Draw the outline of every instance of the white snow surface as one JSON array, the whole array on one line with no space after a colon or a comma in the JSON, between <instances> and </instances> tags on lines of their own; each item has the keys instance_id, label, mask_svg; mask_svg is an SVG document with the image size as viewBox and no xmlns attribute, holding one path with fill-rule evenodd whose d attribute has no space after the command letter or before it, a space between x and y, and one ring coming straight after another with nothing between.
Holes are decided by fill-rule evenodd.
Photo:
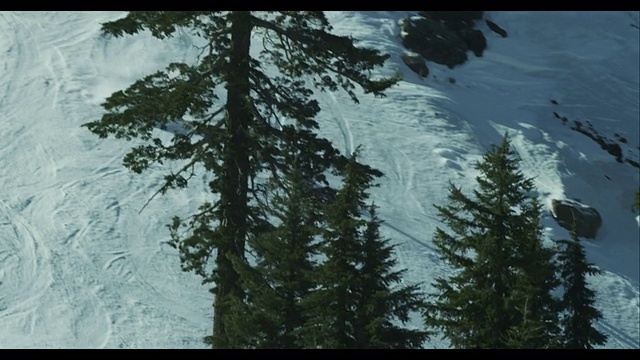
<instances>
[{"instance_id":1,"label":"white snow surface","mask_svg":"<svg viewBox=\"0 0 640 360\"><path fill-rule=\"evenodd\" d=\"M101 118L100 103L112 93L173 61L192 61L198 52L191 37L182 31L164 42L146 33L117 39L100 36L100 24L124 16L123 12L0 12L0 110L0 332L0 348L204 348L202 338L211 332L213 298L198 276L181 271L177 251L164 244L170 238L166 225L174 215L186 216L209 197L204 173L186 189L156 197L141 213L141 208L160 186L164 175L178 165L157 166L139 176L123 167L122 158L137 141L100 139L79 125ZM510 33L506 39L490 31L482 20L478 24L489 44L482 58L469 53L469 62L452 69L429 62L431 74L423 80L412 72L399 59L403 51L398 21L414 12L374 12L328 12L336 33L353 35L360 43L392 54L386 66L373 75L403 74L405 78L382 99L360 94L360 104L353 104L345 93L316 93L322 107L320 132L347 152L362 144L362 160L386 173L371 193L384 222L382 234L394 240L399 267L408 269L404 281L408 284L421 282L426 293L432 291L431 281L452 271L436 254L431 239L439 223L433 204L445 204L450 180L468 193L475 187L475 162L509 130L526 176L531 176L548 211L552 198L576 199L599 210L604 222L597 239L583 241L588 256L604 273L588 278L604 317L596 326L610 337L604 348L640 348L639 262L639 225L630 203L639 186L639 169L616 161L592 140L562 124L553 112L572 120L590 121L600 134L612 139L615 133L628 139L622 145L623 157L639 161L639 12L490 12L485 15ZM547 212L543 220L549 243L569 236ZM425 344L425 348L448 348L447 340L435 337ZM422 326L418 315L411 326Z\"/></svg>"}]
</instances>

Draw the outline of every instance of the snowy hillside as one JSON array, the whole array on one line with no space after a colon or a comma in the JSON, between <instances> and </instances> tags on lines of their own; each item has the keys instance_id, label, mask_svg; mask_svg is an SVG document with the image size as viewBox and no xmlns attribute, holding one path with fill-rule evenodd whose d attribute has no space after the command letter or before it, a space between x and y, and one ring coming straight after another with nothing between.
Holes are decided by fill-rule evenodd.
<instances>
[{"instance_id":1,"label":"snowy hillside","mask_svg":"<svg viewBox=\"0 0 640 360\"><path fill-rule=\"evenodd\" d=\"M181 272L177 252L164 243L170 238L166 225L174 215L187 215L208 196L205 173L200 184L156 198L140 213L141 208L156 191L166 170L159 167L139 176L122 167L122 158L136 142L101 140L80 125L101 117L100 103L110 94L172 61L190 61L198 55L191 38L184 33L164 42L145 34L112 40L99 36L100 23L123 16L121 12L0 12L0 135L0 348L202 348L202 337L211 332L212 296L196 275ZM482 21L477 24L487 38L488 47L480 59L471 54L469 62L452 69L429 62L430 74L423 80L404 66L398 21L411 12L329 12L329 18L337 33L354 35L364 45L378 48L392 55L384 71L387 76L400 70L405 79L382 99L360 95L361 104L353 104L345 93L319 94L321 131L347 152L362 144L362 160L386 173L372 193L384 223L382 233L396 242L399 265L408 269L406 282L424 282L424 291L431 291L431 279L451 271L438 257L430 240L439 223L433 204L445 204L449 180L469 192L475 185L473 163L508 130L522 160L523 173L534 178L541 198L549 208L553 199L576 199L599 210L604 223L596 239L583 241L589 259L603 270L603 274L589 279L604 318L597 326L610 337L605 348L640 348L640 227L631 208L633 194L639 189L639 170L628 161L619 162L585 134L573 130L560 119L592 125L598 133L610 139L625 138L620 144L623 158L639 163L640 115L639 12L490 12L486 15L510 33L505 39L490 31ZM550 241L569 237L548 213L543 220ZM426 347L447 348L447 342L435 337Z\"/></svg>"}]
</instances>

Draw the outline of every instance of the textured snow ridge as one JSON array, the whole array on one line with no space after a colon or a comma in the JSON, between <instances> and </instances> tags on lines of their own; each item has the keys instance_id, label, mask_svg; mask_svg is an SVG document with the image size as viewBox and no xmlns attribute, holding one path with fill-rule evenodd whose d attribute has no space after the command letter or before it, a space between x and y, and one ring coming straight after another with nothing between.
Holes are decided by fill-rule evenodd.
<instances>
[{"instance_id":1,"label":"textured snow ridge","mask_svg":"<svg viewBox=\"0 0 640 360\"><path fill-rule=\"evenodd\" d=\"M210 196L206 190L208 174L199 174L201 181L155 199L140 213L142 206L155 193L171 166L154 168L139 176L122 167L122 158L136 142L99 139L79 125L101 117L100 104L112 93L173 61L192 61L199 54L192 38L182 32L163 42L146 34L115 39L100 35L100 23L123 16L121 12L0 12L0 142L0 258L0 348L204 348L202 338L211 332L212 296L197 276L181 272L177 252L165 244L169 237L166 225L174 215L186 216ZM616 161L592 140L562 124L552 113L583 121L589 120L600 134L614 140L614 133L627 139L623 156L638 162L640 76L638 12L491 12L486 15L510 33L503 39L478 22L489 42L485 54L453 69L429 63L430 75L423 80L403 65L399 21L411 12L327 12L336 32L353 36L364 46L372 46L392 55L385 67L372 75L403 74L404 79L382 99L360 94L360 104L354 104L345 93L318 93L320 132L347 154L362 145L362 159L385 173L371 193L384 222L381 233L394 240L399 267L408 269L405 283L422 283L425 292L430 292L432 279L449 274L451 269L440 260L430 239L439 223L433 204L445 204L450 180L469 194L475 186L475 162L508 131L526 176L534 177L539 196L548 209L552 199L573 199L597 209L604 221L596 240L583 241L589 258L604 274L588 278L604 318L596 325L610 337L604 348L640 348L640 270L639 217L631 211L632 196L639 186L638 169ZM549 241L570 237L547 212L543 221ZM424 347L447 348L447 341L434 337ZM421 326L421 319L415 318L412 326Z\"/></svg>"}]
</instances>

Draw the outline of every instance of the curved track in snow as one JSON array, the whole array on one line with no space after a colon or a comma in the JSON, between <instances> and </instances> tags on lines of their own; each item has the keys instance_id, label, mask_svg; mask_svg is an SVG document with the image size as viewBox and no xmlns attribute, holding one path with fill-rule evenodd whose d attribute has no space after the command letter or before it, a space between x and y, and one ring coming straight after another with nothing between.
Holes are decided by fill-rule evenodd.
<instances>
[{"instance_id":1,"label":"curved track in snow","mask_svg":"<svg viewBox=\"0 0 640 360\"><path fill-rule=\"evenodd\" d=\"M151 184L135 183L120 163L126 149L106 148L79 125L100 116L96 104L103 95L96 86L118 86L98 77L98 69L107 67L114 50L108 50L106 57L96 58L95 53L105 54L105 41L98 33L100 22L116 17L118 13L96 13L91 16L79 13L0 13L0 31L9 36L0 41L4 64L0 79L0 106L3 111L0 129L0 180L7 191L0 194L0 331L0 347L199 347L207 328L202 325L200 335L190 336L186 330L194 326L184 323L186 318L198 318L207 313L207 308L199 308L202 313L179 309L183 287L200 288L197 278L179 272L179 263L175 254L168 255L160 240L166 240L163 224L145 225L142 218L129 220L155 188ZM167 287L166 278L174 278L185 285ZM176 337L173 332L182 332L188 335ZM135 227L139 232L121 231ZM141 264L155 264L146 268L140 269ZM142 329L154 329L148 336ZM118 186L124 193L113 193ZM156 272L171 272L159 277ZM208 298L205 288L202 298Z\"/></svg>"}]
</instances>

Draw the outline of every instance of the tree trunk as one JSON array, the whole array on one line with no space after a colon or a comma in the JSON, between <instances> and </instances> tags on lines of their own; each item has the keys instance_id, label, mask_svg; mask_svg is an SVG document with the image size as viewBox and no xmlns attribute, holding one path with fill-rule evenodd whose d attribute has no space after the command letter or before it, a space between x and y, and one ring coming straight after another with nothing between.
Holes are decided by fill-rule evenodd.
<instances>
[{"instance_id":1,"label":"tree trunk","mask_svg":"<svg viewBox=\"0 0 640 360\"><path fill-rule=\"evenodd\" d=\"M222 221L220 225L220 242L217 248L217 287L214 305L213 348L228 348L230 343L226 337L225 322L226 308L230 299L242 297L243 291L239 282L239 277L229 257L244 259L245 238L247 233L248 201L249 152L246 130L251 126L251 113L247 105L250 94L249 76L250 62L250 41L252 28L249 11L239 11L230 13L231 25L231 47L227 83L227 119L226 128L227 134L224 150L224 173L223 190L220 194L220 208L222 215Z\"/></svg>"}]
</instances>

